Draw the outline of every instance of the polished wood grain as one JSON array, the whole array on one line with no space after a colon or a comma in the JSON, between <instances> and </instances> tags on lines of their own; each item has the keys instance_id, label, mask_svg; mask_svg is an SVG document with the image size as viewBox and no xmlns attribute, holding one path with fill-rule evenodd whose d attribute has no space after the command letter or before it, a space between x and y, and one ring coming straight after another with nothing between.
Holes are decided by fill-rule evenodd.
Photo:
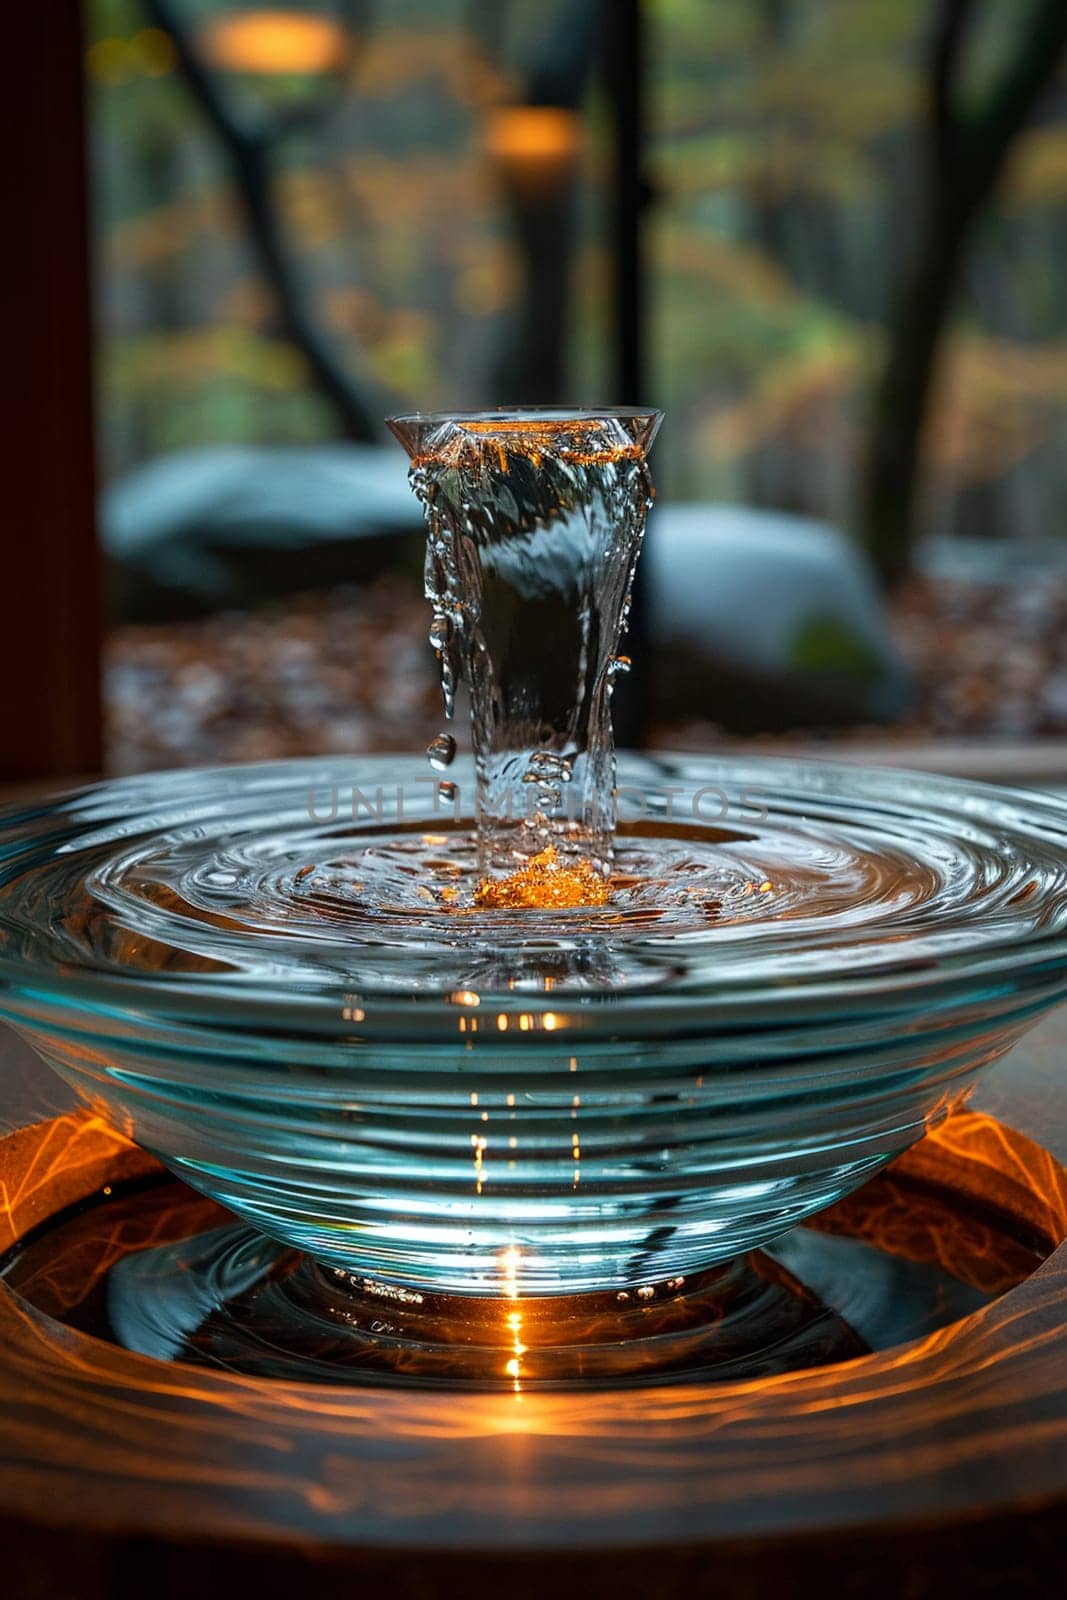
<instances>
[{"instance_id":1,"label":"polished wood grain","mask_svg":"<svg viewBox=\"0 0 1067 1600\"><path fill-rule=\"evenodd\" d=\"M510 1596L575 1581L595 1594L801 1595L827 1569L837 1592L918 1596L966 1581L977 1593L1038 1593L1062 1564L1061 1524L1067 1509L1067 1247L1052 1248L1067 1232L1067 1122L1061 1083L1066 1024L1054 1018L993 1073L977 1102L1027 1136L1013 1139L988 1115L964 1113L904 1159L924 1182L964 1188L1026 1221L1051 1252L1038 1271L973 1317L916 1343L840 1365L758 1381L678 1384L613 1392L482 1394L316 1387L261 1381L155 1362L72 1332L0 1292L0 1535L27 1594L168 1595L229 1571L235 1586L266 1595L368 1580L413 1597L497 1584ZM0 1240L10 1240L111 1177L142 1169L146 1159L96 1118L69 1113L0 1147ZM17 1101L40 1115L42 1091L61 1107L65 1094L9 1035L0 1062L9 1122L21 1122ZM914 1240L914 1252L943 1250L943 1242Z\"/></svg>"}]
</instances>

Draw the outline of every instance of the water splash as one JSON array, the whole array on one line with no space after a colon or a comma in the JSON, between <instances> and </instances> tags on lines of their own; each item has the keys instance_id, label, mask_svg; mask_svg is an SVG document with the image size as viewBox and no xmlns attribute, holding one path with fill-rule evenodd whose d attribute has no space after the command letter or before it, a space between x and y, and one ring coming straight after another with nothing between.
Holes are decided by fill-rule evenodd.
<instances>
[{"instance_id":1,"label":"water splash","mask_svg":"<svg viewBox=\"0 0 1067 1600\"><path fill-rule=\"evenodd\" d=\"M438 658L446 718L454 715L457 681L468 683L478 790L477 816L481 867L486 873L527 874L530 862L551 850L554 860L585 859L602 878L610 872L613 848L615 764L609 704L615 676L630 663L615 653L629 611L631 587L653 492L645 455L658 419L634 413L581 414L530 412L393 420L391 426L413 456L410 481L427 518L426 595L433 609L429 640Z\"/></svg>"},{"instance_id":2,"label":"water splash","mask_svg":"<svg viewBox=\"0 0 1067 1600\"><path fill-rule=\"evenodd\" d=\"M430 765L435 771L444 772L451 766L455 759L457 751L456 740L450 735L445 732L434 737L430 742L427 748L427 757Z\"/></svg>"}]
</instances>

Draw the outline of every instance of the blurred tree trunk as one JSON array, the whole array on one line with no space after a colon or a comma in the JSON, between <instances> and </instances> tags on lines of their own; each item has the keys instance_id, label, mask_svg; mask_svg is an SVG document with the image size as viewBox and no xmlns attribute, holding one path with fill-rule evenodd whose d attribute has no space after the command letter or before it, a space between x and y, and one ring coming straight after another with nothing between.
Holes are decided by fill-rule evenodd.
<instances>
[{"instance_id":1,"label":"blurred tree trunk","mask_svg":"<svg viewBox=\"0 0 1067 1600\"><path fill-rule=\"evenodd\" d=\"M342 434L356 441L374 441L378 429L353 380L338 357L335 343L320 326L280 218L275 183L277 150L284 136L321 118L332 104L328 94L321 104L292 107L284 116L265 113L252 119L230 94L223 78L203 60L195 42L194 24L172 0L144 0L146 12L154 24L169 35L185 82L223 148L259 267L274 298L282 332L304 357L313 382L334 411Z\"/></svg>"},{"instance_id":2,"label":"blurred tree trunk","mask_svg":"<svg viewBox=\"0 0 1067 1600\"><path fill-rule=\"evenodd\" d=\"M972 110L959 103L968 36L978 7L977 0L940 0L928 58L929 104L922 151L924 189L909 255L889 321L887 358L874 395L870 451L861 488L860 525L882 580L891 585L907 572L915 528L915 506L923 432L943 333L958 287L969 238L1001 175L1012 145L1046 86L1052 81L1067 42L1067 0L1034 0L1020 26L1016 53L1007 62L984 104Z\"/></svg>"},{"instance_id":3,"label":"blurred tree trunk","mask_svg":"<svg viewBox=\"0 0 1067 1600\"><path fill-rule=\"evenodd\" d=\"M576 223L577 182L580 145L577 136L572 160L540 174L517 159L497 162L498 181L508 206L513 235L522 262L523 286L515 322L492 373L499 404L557 404L568 399L563 392L569 369L567 350ZM524 77L515 102L521 106L580 115L596 56L603 0L566 0ZM495 8L502 20L505 8L496 0Z\"/></svg>"}]
</instances>

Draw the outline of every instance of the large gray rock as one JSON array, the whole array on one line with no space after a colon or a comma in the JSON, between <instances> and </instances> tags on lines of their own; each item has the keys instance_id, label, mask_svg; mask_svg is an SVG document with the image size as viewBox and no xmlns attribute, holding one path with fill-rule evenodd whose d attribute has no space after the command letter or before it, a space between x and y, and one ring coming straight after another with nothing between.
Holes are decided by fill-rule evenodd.
<instances>
[{"instance_id":1,"label":"large gray rock","mask_svg":"<svg viewBox=\"0 0 1067 1600\"><path fill-rule=\"evenodd\" d=\"M737 732L892 719L908 703L908 677L890 635L877 585L862 555L840 532L814 520L739 507L692 504L659 508L652 519L642 568L653 649L653 698L663 714L700 716ZM140 468L111 488L104 497L101 523L120 617L131 620L177 617L249 605L290 592L358 581L399 560L419 565L423 544L422 514L407 485L404 456L399 448L342 444L314 447L218 447L176 453Z\"/></svg>"},{"instance_id":2,"label":"large gray rock","mask_svg":"<svg viewBox=\"0 0 1067 1600\"><path fill-rule=\"evenodd\" d=\"M312 447L218 447L176 452L135 470L104 493L101 512L103 545L110 562L117 610L125 620L180 616L250 604L273 595L359 579L398 559L398 535L422 541L422 514L407 485L404 456L398 447L342 444Z\"/></svg>"},{"instance_id":3,"label":"large gray rock","mask_svg":"<svg viewBox=\"0 0 1067 1600\"><path fill-rule=\"evenodd\" d=\"M655 701L671 714L699 715L736 732L769 731L805 726L891 720L905 708L911 692L908 674L891 636L885 608L869 565L849 539L829 525L806 518L733 506L691 505L659 508L651 520L643 563L650 627L655 653Z\"/></svg>"}]
</instances>

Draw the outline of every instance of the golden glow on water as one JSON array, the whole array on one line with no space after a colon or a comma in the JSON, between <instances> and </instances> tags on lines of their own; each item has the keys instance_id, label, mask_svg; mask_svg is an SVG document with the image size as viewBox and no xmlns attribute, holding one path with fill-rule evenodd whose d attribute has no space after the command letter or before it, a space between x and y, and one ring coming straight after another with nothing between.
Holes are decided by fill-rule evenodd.
<instances>
[{"instance_id":1,"label":"golden glow on water","mask_svg":"<svg viewBox=\"0 0 1067 1600\"><path fill-rule=\"evenodd\" d=\"M512 1300L518 1297L518 1274L522 1259L520 1250L514 1246L510 1246L501 1253L499 1259L499 1266L504 1282L504 1294Z\"/></svg>"},{"instance_id":2,"label":"golden glow on water","mask_svg":"<svg viewBox=\"0 0 1067 1600\"><path fill-rule=\"evenodd\" d=\"M522 1359L527 1349L521 1338L523 1327L523 1314L516 1308L508 1312L505 1319L509 1335L510 1354L504 1365L504 1374L512 1380L513 1389L516 1394L521 1393ZM502 1252L498 1260L503 1279L504 1294L512 1301L518 1300L518 1276L522 1259L521 1252L517 1247L511 1246Z\"/></svg>"},{"instance_id":3,"label":"golden glow on water","mask_svg":"<svg viewBox=\"0 0 1067 1600\"><path fill-rule=\"evenodd\" d=\"M503 474L509 471L509 456L524 456L537 469L550 450L553 457L574 466L603 465L630 460L645 461L645 450L634 441L621 442L607 436L605 419L589 417L540 417L533 413L519 417L457 418L449 436L425 453L416 453L412 458L413 468L442 463L450 467L477 466L490 451L496 459ZM654 489L648 484L649 499L654 498ZM565 441L573 438L579 442L569 445Z\"/></svg>"},{"instance_id":4,"label":"golden glow on water","mask_svg":"<svg viewBox=\"0 0 1067 1600\"><path fill-rule=\"evenodd\" d=\"M504 434L510 436L553 438L572 432L576 424L575 419L544 417L532 413L518 417L495 417L487 419L463 419L459 425L467 432L484 435ZM581 418L580 425L589 432L604 431L604 421L598 418Z\"/></svg>"},{"instance_id":5,"label":"golden glow on water","mask_svg":"<svg viewBox=\"0 0 1067 1600\"><path fill-rule=\"evenodd\" d=\"M584 859L562 862L554 846L549 846L512 873L501 879L483 879L475 892L475 905L485 909L563 909L607 904L610 892L609 885L590 861Z\"/></svg>"},{"instance_id":6,"label":"golden glow on water","mask_svg":"<svg viewBox=\"0 0 1067 1600\"><path fill-rule=\"evenodd\" d=\"M103 1342L52 1324L125 1252L123 1223L103 1214L87 1280L72 1258L49 1255L17 1289L37 1306L36 1292L46 1293L43 1319L29 1316L9 1294L0 1295L4 1342L18 1353L0 1415L15 1414L18 1383L29 1369L71 1381L57 1451L84 1422L86 1406L104 1396L85 1455L136 1439L152 1395L160 1395L173 1422L176 1396L195 1403L188 1424L218 1461L228 1439L273 1439L286 1416L342 1438L483 1439L517 1428L549 1439L557 1464L562 1440L570 1451L587 1439L594 1461L604 1450L644 1452L657 1437L678 1452L679 1470L691 1478L693 1441L751 1422L763 1461L768 1438L766 1407L809 1428L857 1403L857 1377L876 1433L888 1399L917 1408L907 1430L958 1421L960 1383L988 1376L991 1346L1010 1322L1019 1349L1020 1309L986 1307L963 1322L854 1362L719 1383L687 1379L658 1388L540 1391L550 1348L566 1342L567 1299L524 1300L519 1287L531 1264L517 1244L496 1252L496 1300L473 1302L483 1322L471 1324L486 1352L486 1373L507 1383L508 1404L498 1396L410 1393L397 1400L374 1390L290 1384L125 1356L121 1365ZM1022 1284L1055 1284L1055 1274L1033 1272L1034 1234L1050 1252L1067 1229L1067 1178L1057 1157L985 1115L957 1111L871 1184L823 1214L818 1231L860 1240L901 1259L929 1263L991 1294L1005 1294ZM17 1242L45 1216L155 1167L99 1119L80 1113L20 1131L5 1140L0 1175L0 1241ZM639 1315L688 1287L680 1276L618 1293L618 1304ZM361 1294L423 1312L422 1292L372 1278L353 1280ZM204 1228L203 1201L180 1190L175 1217L193 1207L193 1224L173 1229L171 1212L163 1213L162 1237L193 1237ZM1047 1347L1051 1301L1032 1315L1034 1350ZM162 1411L142 1430L147 1472ZM782 1470L795 1473L803 1430L790 1439ZM1005 1233L990 1221L996 1214L1012 1220ZM643 1505L653 1481L652 1468L642 1482ZM152 1240L160 1237L160 1217L152 1218ZM583 1340L598 1329L581 1323Z\"/></svg>"}]
</instances>

